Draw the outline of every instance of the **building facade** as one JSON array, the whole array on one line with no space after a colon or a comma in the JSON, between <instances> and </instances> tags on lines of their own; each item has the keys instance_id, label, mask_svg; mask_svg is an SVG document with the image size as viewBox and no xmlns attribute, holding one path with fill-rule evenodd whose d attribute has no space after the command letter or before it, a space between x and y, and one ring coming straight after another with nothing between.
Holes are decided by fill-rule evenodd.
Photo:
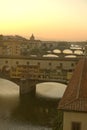
<instances>
[{"instance_id":1,"label":"building facade","mask_svg":"<svg viewBox=\"0 0 87 130\"><path fill-rule=\"evenodd\" d=\"M61 100L59 104L59 107L58 108L63 111L64 115L63 116L63 130L87 130L87 59L86 57L79 61L79 62L71 79L69 83L68 87L67 87L62 99Z\"/></svg>"},{"instance_id":2,"label":"building facade","mask_svg":"<svg viewBox=\"0 0 87 130\"><path fill-rule=\"evenodd\" d=\"M70 79L73 72L78 61L78 59L71 59L71 58L66 60L64 57L64 59L48 58L32 58L18 57L20 58L16 57L8 57L10 58L5 57L1 57L0 60L0 70L7 74L7 71L9 71L10 75L15 75L15 78L18 78L18 75L24 75L24 72L26 72L25 75L28 76L30 75L27 73L31 71L32 75L32 78L34 75L38 75L38 79L56 79L65 80L65 81Z\"/></svg>"}]
</instances>

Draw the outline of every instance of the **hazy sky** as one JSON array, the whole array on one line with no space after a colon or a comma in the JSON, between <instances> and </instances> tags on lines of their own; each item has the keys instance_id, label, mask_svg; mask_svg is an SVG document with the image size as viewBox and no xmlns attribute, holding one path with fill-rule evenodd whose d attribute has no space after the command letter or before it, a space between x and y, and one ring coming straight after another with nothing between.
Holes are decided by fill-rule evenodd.
<instances>
[{"instance_id":1,"label":"hazy sky","mask_svg":"<svg viewBox=\"0 0 87 130\"><path fill-rule=\"evenodd\" d=\"M6 35L9 34L15 35L16 34L29 38L32 33L36 36L37 39L46 40L87 40L87 0L1 0L0 3L0 34Z\"/></svg>"}]
</instances>

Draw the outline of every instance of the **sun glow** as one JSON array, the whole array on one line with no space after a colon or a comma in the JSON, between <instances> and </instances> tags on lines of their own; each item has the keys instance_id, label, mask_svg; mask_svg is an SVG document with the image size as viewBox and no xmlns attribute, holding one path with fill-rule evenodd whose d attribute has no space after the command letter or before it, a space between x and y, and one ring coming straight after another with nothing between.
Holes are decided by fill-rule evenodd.
<instances>
[{"instance_id":1,"label":"sun glow","mask_svg":"<svg viewBox=\"0 0 87 130\"><path fill-rule=\"evenodd\" d=\"M49 39L52 40L52 39L57 40L86 40L87 32L87 3L83 0L76 0L78 1L72 0L62 0L64 1L58 0L21 0L23 1L19 0L2 0L0 4L0 33L4 35L5 34L18 34L23 35L27 37L29 36L29 34L33 33L41 38Z\"/></svg>"}]
</instances>

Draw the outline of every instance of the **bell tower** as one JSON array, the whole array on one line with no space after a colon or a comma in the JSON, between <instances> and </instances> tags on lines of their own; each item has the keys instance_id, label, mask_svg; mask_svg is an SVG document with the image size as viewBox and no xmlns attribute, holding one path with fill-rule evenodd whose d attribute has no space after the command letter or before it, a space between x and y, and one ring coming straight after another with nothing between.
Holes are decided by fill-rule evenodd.
<instances>
[{"instance_id":1,"label":"bell tower","mask_svg":"<svg viewBox=\"0 0 87 130\"><path fill-rule=\"evenodd\" d=\"M34 41L35 39L34 35L32 34L30 38L31 41Z\"/></svg>"}]
</instances>

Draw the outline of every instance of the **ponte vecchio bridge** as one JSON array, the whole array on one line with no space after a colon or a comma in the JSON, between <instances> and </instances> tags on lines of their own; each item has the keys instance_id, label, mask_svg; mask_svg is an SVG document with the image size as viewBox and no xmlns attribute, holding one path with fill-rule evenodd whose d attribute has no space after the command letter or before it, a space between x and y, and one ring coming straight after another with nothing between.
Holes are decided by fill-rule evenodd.
<instances>
[{"instance_id":1,"label":"ponte vecchio bridge","mask_svg":"<svg viewBox=\"0 0 87 130\"><path fill-rule=\"evenodd\" d=\"M8 57L4 56L6 57L0 57L0 77L6 79L10 80L10 81L14 82L19 85L20 89L20 94L25 94L30 92L35 89L36 84L44 82L58 82L67 84L67 83L71 77L75 67L79 59L80 58L45 58L39 58L19 57Z\"/></svg>"}]
</instances>

